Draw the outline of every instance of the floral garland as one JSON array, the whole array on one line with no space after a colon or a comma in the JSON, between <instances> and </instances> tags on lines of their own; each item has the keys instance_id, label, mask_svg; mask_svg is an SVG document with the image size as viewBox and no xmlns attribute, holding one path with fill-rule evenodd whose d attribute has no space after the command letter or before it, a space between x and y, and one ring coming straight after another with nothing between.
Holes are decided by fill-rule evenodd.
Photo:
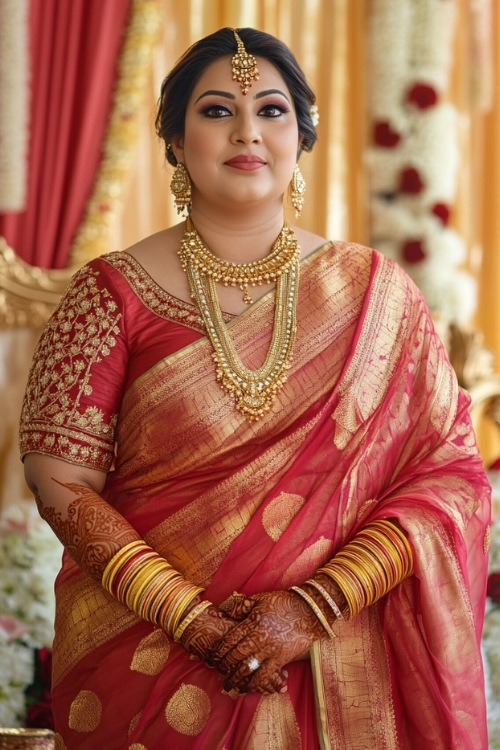
<instances>
[{"instance_id":1,"label":"floral garland","mask_svg":"<svg viewBox=\"0 0 500 750\"><path fill-rule=\"evenodd\" d=\"M375 0L371 6L369 22L369 108L371 127L371 142L366 153L370 184L371 244L403 266L420 288L430 308L448 320L463 325L469 321L476 308L476 285L474 279L461 267L467 257L464 239L448 225L457 190L459 159L459 115L457 109L444 99L449 82L456 6L456 0Z\"/></svg>"},{"instance_id":2,"label":"floral garland","mask_svg":"<svg viewBox=\"0 0 500 750\"><path fill-rule=\"evenodd\" d=\"M29 726L41 726L50 728L50 650L53 638L53 623L55 606L53 588L55 578L61 562L62 547L46 523L41 521L33 504L26 502L9 507L8 512L0 520L0 726L8 727Z\"/></svg>"}]
</instances>

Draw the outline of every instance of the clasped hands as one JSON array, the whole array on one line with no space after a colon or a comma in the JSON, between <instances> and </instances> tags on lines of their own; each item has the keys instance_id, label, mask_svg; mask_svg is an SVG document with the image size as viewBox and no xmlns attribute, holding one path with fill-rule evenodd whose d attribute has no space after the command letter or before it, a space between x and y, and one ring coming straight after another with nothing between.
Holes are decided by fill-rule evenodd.
<instances>
[{"instance_id":1,"label":"clasped hands","mask_svg":"<svg viewBox=\"0 0 500 750\"><path fill-rule=\"evenodd\" d=\"M285 690L287 673L284 666L301 657L324 632L316 617L304 601L293 592L284 590L248 596L235 597L221 610L214 606L207 609L189 625L181 639L181 643L188 651L211 667L215 667L222 676L225 690L235 690L241 693L256 692L268 694Z\"/></svg>"}]
</instances>

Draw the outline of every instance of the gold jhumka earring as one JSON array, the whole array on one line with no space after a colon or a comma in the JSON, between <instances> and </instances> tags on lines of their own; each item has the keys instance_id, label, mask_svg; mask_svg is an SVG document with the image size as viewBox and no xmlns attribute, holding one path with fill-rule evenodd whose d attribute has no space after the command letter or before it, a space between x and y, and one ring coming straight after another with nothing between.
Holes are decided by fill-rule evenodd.
<instances>
[{"instance_id":1,"label":"gold jhumka earring","mask_svg":"<svg viewBox=\"0 0 500 750\"><path fill-rule=\"evenodd\" d=\"M306 188L306 183L297 163L294 169L290 185L291 202L295 210L295 214L296 218L299 218L303 207Z\"/></svg>"},{"instance_id":2,"label":"gold jhumka earring","mask_svg":"<svg viewBox=\"0 0 500 750\"><path fill-rule=\"evenodd\" d=\"M170 189L174 197L174 201L178 213L182 214L185 208L188 212L191 205L191 184L188 172L183 164L179 162L176 166L170 182Z\"/></svg>"},{"instance_id":3,"label":"gold jhumka earring","mask_svg":"<svg viewBox=\"0 0 500 750\"><path fill-rule=\"evenodd\" d=\"M259 74L255 57L246 51L243 43L236 30L233 30L237 45L237 51L231 60L233 79L240 83L243 95L246 95L253 82L259 79Z\"/></svg>"}]
</instances>

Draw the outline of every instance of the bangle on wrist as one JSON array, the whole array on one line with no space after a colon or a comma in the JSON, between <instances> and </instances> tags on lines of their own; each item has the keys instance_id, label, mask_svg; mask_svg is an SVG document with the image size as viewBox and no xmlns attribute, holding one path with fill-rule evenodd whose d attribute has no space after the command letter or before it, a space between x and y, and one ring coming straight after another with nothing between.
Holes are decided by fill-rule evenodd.
<instances>
[{"instance_id":1,"label":"bangle on wrist","mask_svg":"<svg viewBox=\"0 0 500 750\"><path fill-rule=\"evenodd\" d=\"M109 561L102 575L102 585L112 595L143 619L161 627L171 635L178 632L180 625L186 627L184 614L192 602L204 589L189 582L163 558L142 540L137 540L122 547ZM187 616L196 610L190 622L205 608L209 606L210 602L203 602L204 607L196 606Z\"/></svg>"},{"instance_id":2,"label":"bangle on wrist","mask_svg":"<svg viewBox=\"0 0 500 750\"><path fill-rule=\"evenodd\" d=\"M307 603L314 613L328 635L332 639L336 637L336 634L334 633L325 616L319 607L313 599L304 590L297 586L292 586L289 590L296 592Z\"/></svg>"},{"instance_id":3,"label":"bangle on wrist","mask_svg":"<svg viewBox=\"0 0 500 750\"><path fill-rule=\"evenodd\" d=\"M328 563L317 571L333 580L341 590L347 602L350 618L354 617L363 609L381 598L413 572L413 560L411 547L403 531L390 521L380 519L369 523ZM311 583L312 579L308 581L318 589L317 582Z\"/></svg>"}]
</instances>

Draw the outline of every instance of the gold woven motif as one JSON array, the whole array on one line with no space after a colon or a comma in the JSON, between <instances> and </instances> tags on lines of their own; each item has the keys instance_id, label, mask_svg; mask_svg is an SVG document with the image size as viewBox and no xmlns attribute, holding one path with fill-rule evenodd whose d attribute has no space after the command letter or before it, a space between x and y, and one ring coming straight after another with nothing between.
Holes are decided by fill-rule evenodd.
<instances>
[{"instance_id":1,"label":"gold woven motif","mask_svg":"<svg viewBox=\"0 0 500 750\"><path fill-rule=\"evenodd\" d=\"M165 710L165 716L168 723L171 727L181 734L188 736L196 736L202 732L210 715L211 707L211 702L209 696L204 690L197 686L183 683L170 699Z\"/></svg>"},{"instance_id":2,"label":"gold woven motif","mask_svg":"<svg viewBox=\"0 0 500 750\"><path fill-rule=\"evenodd\" d=\"M158 675L163 669L168 659L170 651L170 643L165 633L161 629L156 629L141 640L135 650L130 666L131 671L135 671L147 675Z\"/></svg>"},{"instance_id":3,"label":"gold woven motif","mask_svg":"<svg viewBox=\"0 0 500 750\"><path fill-rule=\"evenodd\" d=\"M93 732L100 724L102 713L102 705L100 699L93 691L87 690L81 690L71 704L68 722L69 727L74 730L80 732Z\"/></svg>"}]
</instances>

